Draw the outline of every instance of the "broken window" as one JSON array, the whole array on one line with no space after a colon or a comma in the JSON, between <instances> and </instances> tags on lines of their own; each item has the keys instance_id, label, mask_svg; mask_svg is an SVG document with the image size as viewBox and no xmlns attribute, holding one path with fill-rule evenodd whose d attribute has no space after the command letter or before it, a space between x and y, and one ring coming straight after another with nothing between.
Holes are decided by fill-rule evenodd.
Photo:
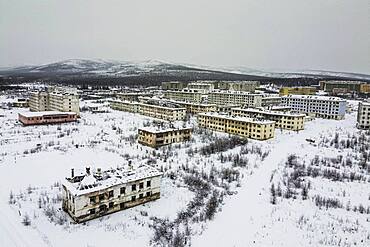
<instances>
[{"instance_id":1,"label":"broken window","mask_svg":"<svg viewBox=\"0 0 370 247\"><path fill-rule=\"evenodd\" d=\"M95 213L95 209L90 209L89 211L90 215L96 214Z\"/></svg>"},{"instance_id":2,"label":"broken window","mask_svg":"<svg viewBox=\"0 0 370 247\"><path fill-rule=\"evenodd\" d=\"M125 187L121 187L120 190L120 194L125 194Z\"/></svg>"},{"instance_id":3,"label":"broken window","mask_svg":"<svg viewBox=\"0 0 370 247\"><path fill-rule=\"evenodd\" d=\"M139 198L143 198L143 193L141 193L140 195L139 193Z\"/></svg>"},{"instance_id":4,"label":"broken window","mask_svg":"<svg viewBox=\"0 0 370 247\"><path fill-rule=\"evenodd\" d=\"M147 181L147 187L151 187L151 181L149 181L151 180Z\"/></svg>"},{"instance_id":5,"label":"broken window","mask_svg":"<svg viewBox=\"0 0 370 247\"><path fill-rule=\"evenodd\" d=\"M110 202L109 204L109 208L113 208L114 206L114 202Z\"/></svg>"},{"instance_id":6,"label":"broken window","mask_svg":"<svg viewBox=\"0 0 370 247\"><path fill-rule=\"evenodd\" d=\"M136 184L133 184L132 187L132 191L136 191Z\"/></svg>"},{"instance_id":7,"label":"broken window","mask_svg":"<svg viewBox=\"0 0 370 247\"><path fill-rule=\"evenodd\" d=\"M111 191L109 191L108 197L111 198L114 196L114 193L112 189Z\"/></svg>"},{"instance_id":8,"label":"broken window","mask_svg":"<svg viewBox=\"0 0 370 247\"><path fill-rule=\"evenodd\" d=\"M120 209L124 209L125 206L124 203L120 203Z\"/></svg>"},{"instance_id":9,"label":"broken window","mask_svg":"<svg viewBox=\"0 0 370 247\"><path fill-rule=\"evenodd\" d=\"M143 189L144 187L144 182L140 182L139 185L139 189Z\"/></svg>"},{"instance_id":10,"label":"broken window","mask_svg":"<svg viewBox=\"0 0 370 247\"><path fill-rule=\"evenodd\" d=\"M135 201L136 200L136 196L132 196L131 199L131 201Z\"/></svg>"},{"instance_id":11,"label":"broken window","mask_svg":"<svg viewBox=\"0 0 370 247\"><path fill-rule=\"evenodd\" d=\"M105 200L104 199L104 194L100 194L99 197L99 201Z\"/></svg>"},{"instance_id":12,"label":"broken window","mask_svg":"<svg viewBox=\"0 0 370 247\"><path fill-rule=\"evenodd\" d=\"M149 197L147 196L151 196L151 192L149 191L150 192L146 192L146 196Z\"/></svg>"},{"instance_id":13,"label":"broken window","mask_svg":"<svg viewBox=\"0 0 370 247\"><path fill-rule=\"evenodd\" d=\"M96 203L96 198L97 197L93 196L91 197L90 198L90 203L92 204Z\"/></svg>"}]
</instances>

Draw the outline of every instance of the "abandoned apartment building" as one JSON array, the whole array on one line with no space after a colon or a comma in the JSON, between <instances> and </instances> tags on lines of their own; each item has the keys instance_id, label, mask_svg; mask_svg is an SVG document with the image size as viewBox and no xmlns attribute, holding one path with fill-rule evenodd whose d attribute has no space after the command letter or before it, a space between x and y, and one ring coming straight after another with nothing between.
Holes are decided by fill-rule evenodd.
<instances>
[{"instance_id":1,"label":"abandoned apartment building","mask_svg":"<svg viewBox=\"0 0 370 247\"><path fill-rule=\"evenodd\" d=\"M104 171L98 168L94 172L90 168L86 168L86 172L83 174L76 175L74 169L72 169L70 178L66 178L63 184L63 209L72 217L75 222L79 223L135 206L151 201L155 200L160 198L160 192L162 172L148 165L140 165L135 168L129 163L128 167L121 167Z\"/></svg>"},{"instance_id":2,"label":"abandoned apartment building","mask_svg":"<svg viewBox=\"0 0 370 247\"><path fill-rule=\"evenodd\" d=\"M166 145L173 143L177 143L190 140L191 136L192 128L183 127L179 128L160 128L148 127L138 128L138 143L149 146L154 148Z\"/></svg>"}]
</instances>

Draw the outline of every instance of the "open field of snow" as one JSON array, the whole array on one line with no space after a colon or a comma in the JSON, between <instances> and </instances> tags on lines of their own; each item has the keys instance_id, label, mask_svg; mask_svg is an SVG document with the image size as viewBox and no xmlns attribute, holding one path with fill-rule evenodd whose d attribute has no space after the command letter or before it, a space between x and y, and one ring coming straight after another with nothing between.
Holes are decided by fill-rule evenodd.
<instances>
[{"instance_id":1,"label":"open field of snow","mask_svg":"<svg viewBox=\"0 0 370 247\"><path fill-rule=\"evenodd\" d=\"M305 139L310 138L318 141L326 137L331 139L336 131L343 133L357 133L355 126L355 112L341 121L317 119L306 124L305 130L298 132L276 130L275 139L264 142L250 140L247 144L231 140L228 134L207 132L197 128L195 119L191 118L188 124L196 127L191 142L164 147L157 150L138 144L136 140L137 128L152 124L153 119L130 113L116 111L94 114L82 111L79 122L66 124L23 127L17 120L17 113L28 110L14 108L0 111L0 246L121 246L176 245L177 240L186 239L187 245L196 246L330 246L330 238L343 238L338 246L369 246L370 215L346 210L345 208L324 210L317 207L312 200L284 199L278 197L275 205L271 204L270 184L284 181L284 165L288 156L294 154L308 162L316 156L333 157L345 151L329 146L309 144ZM165 172L162 184L161 199L78 225L73 223L61 209L60 194L60 182L70 174L70 168L83 169L87 166L105 169L127 164L129 158L134 162L146 162ZM349 200L353 203L369 206L369 183L350 182L331 182L323 178L313 179L309 195L322 194L327 196L345 193L345 204ZM22 224L26 214L29 218L30 226ZM172 228L163 231L160 225ZM0 102L5 102L7 98L1 97ZM82 104L89 105L90 101ZM343 231L344 228L353 230Z\"/></svg>"}]
</instances>

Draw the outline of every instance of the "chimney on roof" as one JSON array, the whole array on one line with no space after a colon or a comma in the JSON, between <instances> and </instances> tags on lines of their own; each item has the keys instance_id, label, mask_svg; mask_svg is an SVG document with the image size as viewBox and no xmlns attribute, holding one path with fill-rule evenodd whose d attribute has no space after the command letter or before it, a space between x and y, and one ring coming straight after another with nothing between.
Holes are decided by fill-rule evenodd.
<instances>
[{"instance_id":1,"label":"chimney on roof","mask_svg":"<svg viewBox=\"0 0 370 247\"><path fill-rule=\"evenodd\" d=\"M72 168L71 171L71 177L73 180L74 176L74 168Z\"/></svg>"},{"instance_id":2,"label":"chimney on roof","mask_svg":"<svg viewBox=\"0 0 370 247\"><path fill-rule=\"evenodd\" d=\"M90 175L90 167L86 167L86 174L89 175Z\"/></svg>"}]
</instances>

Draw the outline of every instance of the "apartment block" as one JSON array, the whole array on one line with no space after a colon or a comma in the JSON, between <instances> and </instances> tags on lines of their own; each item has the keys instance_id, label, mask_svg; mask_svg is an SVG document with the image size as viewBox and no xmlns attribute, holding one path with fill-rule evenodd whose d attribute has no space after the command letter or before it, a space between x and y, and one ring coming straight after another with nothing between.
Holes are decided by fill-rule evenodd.
<instances>
[{"instance_id":1,"label":"apartment block","mask_svg":"<svg viewBox=\"0 0 370 247\"><path fill-rule=\"evenodd\" d=\"M238 117L213 113L199 113L198 116L198 125L201 127L217 131L228 133L258 140L266 140L274 137L275 125L275 121L263 120L259 120L243 117Z\"/></svg>"},{"instance_id":2,"label":"apartment block","mask_svg":"<svg viewBox=\"0 0 370 247\"><path fill-rule=\"evenodd\" d=\"M355 92L360 93L361 91L361 85L366 84L365 82L359 81L349 81L337 80L334 80L330 81L320 81L320 88L326 92L333 93L337 92L346 93Z\"/></svg>"},{"instance_id":3,"label":"apartment block","mask_svg":"<svg viewBox=\"0 0 370 247\"><path fill-rule=\"evenodd\" d=\"M92 171L87 167L85 173L76 174L72 168L71 177L66 178L62 186L62 204L63 210L69 214L75 222L79 223L132 207L155 200L160 198L161 179L162 173L150 166L146 165L142 165L135 168L130 165L127 167L121 167L104 171L100 169Z\"/></svg>"},{"instance_id":4,"label":"apartment block","mask_svg":"<svg viewBox=\"0 0 370 247\"><path fill-rule=\"evenodd\" d=\"M260 82L258 81L220 81L222 82L217 82L217 88L221 90L237 91L250 92L254 92L256 88L260 86Z\"/></svg>"},{"instance_id":5,"label":"apartment block","mask_svg":"<svg viewBox=\"0 0 370 247\"><path fill-rule=\"evenodd\" d=\"M281 87L279 91L280 96L292 95L314 95L316 92L316 88L314 87Z\"/></svg>"},{"instance_id":6,"label":"apartment block","mask_svg":"<svg viewBox=\"0 0 370 247\"><path fill-rule=\"evenodd\" d=\"M138 131L138 142L144 145L146 145L155 148L162 146L185 141L190 140L191 136L191 133L192 129L190 128L162 128L146 127L144 128L140 128Z\"/></svg>"},{"instance_id":7,"label":"apartment block","mask_svg":"<svg viewBox=\"0 0 370 247\"><path fill-rule=\"evenodd\" d=\"M180 91L187 87L188 83L186 82L170 81L172 82L162 82L162 89L165 90L175 90Z\"/></svg>"},{"instance_id":8,"label":"apartment block","mask_svg":"<svg viewBox=\"0 0 370 247\"><path fill-rule=\"evenodd\" d=\"M233 108L230 115L241 117L245 117L257 119L264 119L268 120L275 121L275 127L277 128L290 130L294 130L296 131L304 129L304 122L305 116L304 114L300 114L288 112L274 111L262 109L250 108Z\"/></svg>"},{"instance_id":9,"label":"apartment block","mask_svg":"<svg viewBox=\"0 0 370 247\"><path fill-rule=\"evenodd\" d=\"M203 92L196 90L188 90L186 91L165 91L164 94L164 98L177 101L187 102L198 103L202 103L203 101L204 96L204 92Z\"/></svg>"},{"instance_id":10,"label":"apartment block","mask_svg":"<svg viewBox=\"0 0 370 247\"><path fill-rule=\"evenodd\" d=\"M260 107L262 104L262 95L260 94L253 94L245 92L227 91L214 91L209 93L208 98L208 103L210 104L225 105L236 105L250 107Z\"/></svg>"},{"instance_id":11,"label":"apartment block","mask_svg":"<svg viewBox=\"0 0 370 247\"><path fill-rule=\"evenodd\" d=\"M370 100L366 102L360 102L358 107L357 122L357 128L362 129L369 130L370 128Z\"/></svg>"},{"instance_id":12,"label":"apartment block","mask_svg":"<svg viewBox=\"0 0 370 247\"><path fill-rule=\"evenodd\" d=\"M188 84L187 88L191 90L193 89L194 90L202 90L206 92L207 92L211 91L215 89L214 84L215 83L208 82L210 83L202 82L193 82Z\"/></svg>"},{"instance_id":13,"label":"apartment block","mask_svg":"<svg viewBox=\"0 0 370 247\"><path fill-rule=\"evenodd\" d=\"M282 104L282 98L280 96L276 95L271 95L265 94L267 95L263 95L261 101L261 105L262 107L273 106L278 106Z\"/></svg>"},{"instance_id":14,"label":"apartment block","mask_svg":"<svg viewBox=\"0 0 370 247\"><path fill-rule=\"evenodd\" d=\"M112 109L130 112L137 113L147 116L151 117L165 120L169 121L173 121L184 120L186 117L186 108L180 107L174 104L167 103L163 102L157 104L153 104L136 102L132 102L116 100L110 101L110 106Z\"/></svg>"},{"instance_id":15,"label":"apartment block","mask_svg":"<svg viewBox=\"0 0 370 247\"><path fill-rule=\"evenodd\" d=\"M138 101L139 99L139 97L152 97L153 95L153 93L137 92L129 92L125 93L118 93L116 94L116 98L122 101Z\"/></svg>"},{"instance_id":16,"label":"apartment block","mask_svg":"<svg viewBox=\"0 0 370 247\"><path fill-rule=\"evenodd\" d=\"M77 92L77 89L61 88L50 87L47 91L32 92L30 96L29 102L30 110L33 111L53 111L70 112L74 112L78 115L80 114L79 105L79 96Z\"/></svg>"},{"instance_id":17,"label":"apartment block","mask_svg":"<svg viewBox=\"0 0 370 247\"><path fill-rule=\"evenodd\" d=\"M291 95L287 96L282 96L284 106L291 107L292 111L307 114L311 116L322 118L331 119L335 119L337 120L344 119L345 115L347 102L343 99L337 97L317 96L295 95Z\"/></svg>"},{"instance_id":18,"label":"apartment block","mask_svg":"<svg viewBox=\"0 0 370 247\"><path fill-rule=\"evenodd\" d=\"M26 126L30 125L51 124L61 123L72 122L77 120L77 114L73 112L69 112L49 111L45 111L41 112L28 112L20 113L18 114L18 118L21 123Z\"/></svg>"},{"instance_id":19,"label":"apartment block","mask_svg":"<svg viewBox=\"0 0 370 247\"><path fill-rule=\"evenodd\" d=\"M360 93L366 94L370 94L370 84L364 84L366 83L360 85Z\"/></svg>"},{"instance_id":20,"label":"apartment block","mask_svg":"<svg viewBox=\"0 0 370 247\"><path fill-rule=\"evenodd\" d=\"M118 100L110 100L109 103L110 103L110 107L115 110L130 112L134 113L138 113L139 111L139 104L138 102L134 102Z\"/></svg>"}]
</instances>

